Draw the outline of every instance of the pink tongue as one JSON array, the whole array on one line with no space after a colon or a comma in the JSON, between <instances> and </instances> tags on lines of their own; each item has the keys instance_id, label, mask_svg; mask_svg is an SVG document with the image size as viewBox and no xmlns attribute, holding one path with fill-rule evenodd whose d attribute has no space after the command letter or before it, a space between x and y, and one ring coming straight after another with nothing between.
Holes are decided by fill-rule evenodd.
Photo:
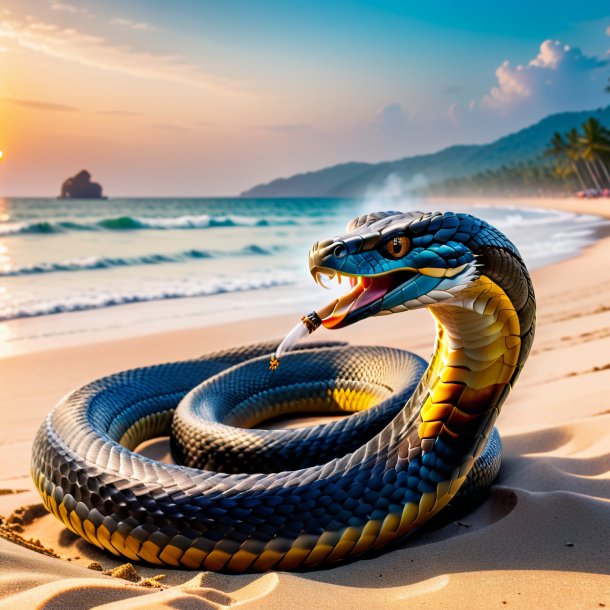
<instances>
[{"instance_id":1,"label":"pink tongue","mask_svg":"<svg viewBox=\"0 0 610 610\"><path fill-rule=\"evenodd\" d=\"M386 294L391 282L389 276L381 276L372 280L371 284L358 298L355 302L353 307L357 310L382 297Z\"/></svg>"}]
</instances>

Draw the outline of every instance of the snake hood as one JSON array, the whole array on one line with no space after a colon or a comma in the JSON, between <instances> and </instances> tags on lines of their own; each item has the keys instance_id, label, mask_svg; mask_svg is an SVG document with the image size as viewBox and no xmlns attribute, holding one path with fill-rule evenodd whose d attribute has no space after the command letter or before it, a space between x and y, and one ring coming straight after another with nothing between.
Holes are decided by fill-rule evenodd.
<instances>
[{"instance_id":1,"label":"snake hood","mask_svg":"<svg viewBox=\"0 0 610 610\"><path fill-rule=\"evenodd\" d=\"M354 219L347 225L346 233L314 244L309 254L310 271L316 281L321 284L323 276L340 281L347 276L351 285L350 291L318 311L321 322L326 328L341 328L373 315L383 315L442 303L449 304L454 296L490 269L485 269L492 249L501 250L505 255L518 254L517 249L506 237L485 222L468 214L388 211L365 214Z\"/></svg>"}]
</instances>

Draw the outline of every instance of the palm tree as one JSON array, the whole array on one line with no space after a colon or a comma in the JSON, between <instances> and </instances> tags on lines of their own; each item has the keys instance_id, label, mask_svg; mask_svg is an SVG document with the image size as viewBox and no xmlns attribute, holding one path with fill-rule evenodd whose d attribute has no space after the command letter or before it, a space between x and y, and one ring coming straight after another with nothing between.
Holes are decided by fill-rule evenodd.
<instances>
[{"instance_id":1,"label":"palm tree","mask_svg":"<svg viewBox=\"0 0 610 610\"><path fill-rule=\"evenodd\" d=\"M559 176L567 177L571 171L576 175L582 189L586 190L587 187L584 181L577 163L579 156L578 150L572 150L573 145L570 141L566 141L560 132L555 132L552 137L549 147L545 150L545 154L553 157L557 160L556 173ZM563 164L567 160L569 166Z\"/></svg>"},{"instance_id":2,"label":"palm tree","mask_svg":"<svg viewBox=\"0 0 610 610\"><path fill-rule=\"evenodd\" d=\"M554 157L557 161L559 165L563 159L566 155L567 146L562 134L558 132L554 132L549 145L545 151L546 155Z\"/></svg>"},{"instance_id":3,"label":"palm tree","mask_svg":"<svg viewBox=\"0 0 610 610\"><path fill-rule=\"evenodd\" d=\"M566 133L567 144L567 152L568 156L577 169L581 160L587 170L595 189L601 190L600 184L596 175L593 171L590 164L582 158L582 140L576 128L573 128Z\"/></svg>"},{"instance_id":4,"label":"palm tree","mask_svg":"<svg viewBox=\"0 0 610 610\"><path fill-rule=\"evenodd\" d=\"M604 161L604 156L608 156L610 152L610 133L597 119L590 117L583 125L583 135L581 139L582 145L582 158L591 163L595 169L598 177L602 183L601 177L602 173L606 183L610 187L610 175Z\"/></svg>"}]
</instances>

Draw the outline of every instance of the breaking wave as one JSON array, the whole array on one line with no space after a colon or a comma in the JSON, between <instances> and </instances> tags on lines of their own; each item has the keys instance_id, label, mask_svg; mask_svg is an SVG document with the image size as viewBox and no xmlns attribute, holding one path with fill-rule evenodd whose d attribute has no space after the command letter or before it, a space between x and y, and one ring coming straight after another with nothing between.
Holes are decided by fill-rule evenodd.
<instances>
[{"instance_id":1,"label":"breaking wave","mask_svg":"<svg viewBox=\"0 0 610 610\"><path fill-rule=\"evenodd\" d=\"M122 216L86 222L66 221L6 222L0 224L0 236L31 234L50 234L63 233L71 231L105 231L158 230L170 230L203 229L225 227L257 227L280 226L292 226L303 223L303 219L289 218L266 218L230 215L224 216L205 215L188 215L171 218L153 218Z\"/></svg>"},{"instance_id":2,"label":"breaking wave","mask_svg":"<svg viewBox=\"0 0 610 610\"><path fill-rule=\"evenodd\" d=\"M194 249L172 254L163 254L159 253L132 257L110 257L94 256L70 259L57 262L43 262L30 265L0 267L0 277L31 275L58 272L82 271L146 265L154 265L166 263L179 263L198 259L221 258L235 256L268 256L281 249L277 247L266 249L254 244L247 246L240 250L227 252L219 251Z\"/></svg>"}]
</instances>

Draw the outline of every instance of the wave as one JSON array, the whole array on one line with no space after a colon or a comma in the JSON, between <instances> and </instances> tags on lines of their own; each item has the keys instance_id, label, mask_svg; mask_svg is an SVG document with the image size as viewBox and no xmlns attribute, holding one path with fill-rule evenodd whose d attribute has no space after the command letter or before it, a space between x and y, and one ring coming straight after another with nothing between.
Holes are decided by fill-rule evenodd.
<instances>
[{"instance_id":1,"label":"wave","mask_svg":"<svg viewBox=\"0 0 610 610\"><path fill-rule=\"evenodd\" d=\"M191 260L237 256L267 256L282 249L278 246L267 249L252 243L240 250L227 252L219 251L194 249L172 254L153 254L131 257L105 257L95 256L71 259L57 262L45 262L29 265L0 267L0 277L6 277L32 275L59 272L82 271L145 265L154 265L166 263L179 263Z\"/></svg>"},{"instance_id":2,"label":"wave","mask_svg":"<svg viewBox=\"0 0 610 610\"><path fill-rule=\"evenodd\" d=\"M276 287L294 284L294 274L290 272L281 272L271 277L267 276L227 278L217 278L210 280L192 280L169 283L160 287L138 290L72 294L63 298L45 300L37 302L22 303L0 309L0 322L14 319L83 311L119 305L185 298L198 297Z\"/></svg>"},{"instance_id":3,"label":"wave","mask_svg":"<svg viewBox=\"0 0 610 610\"><path fill-rule=\"evenodd\" d=\"M171 218L162 217L156 218L122 216L86 222L64 221L8 222L0 223L0 237L28 234L41 234L39 235L62 233L70 231L104 231L164 230L202 229L226 227L248 227L291 226L299 224L305 219L287 218L266 218L231 215L222 216L200 215L187 215Z\"/></svg>"}]
</instances>

